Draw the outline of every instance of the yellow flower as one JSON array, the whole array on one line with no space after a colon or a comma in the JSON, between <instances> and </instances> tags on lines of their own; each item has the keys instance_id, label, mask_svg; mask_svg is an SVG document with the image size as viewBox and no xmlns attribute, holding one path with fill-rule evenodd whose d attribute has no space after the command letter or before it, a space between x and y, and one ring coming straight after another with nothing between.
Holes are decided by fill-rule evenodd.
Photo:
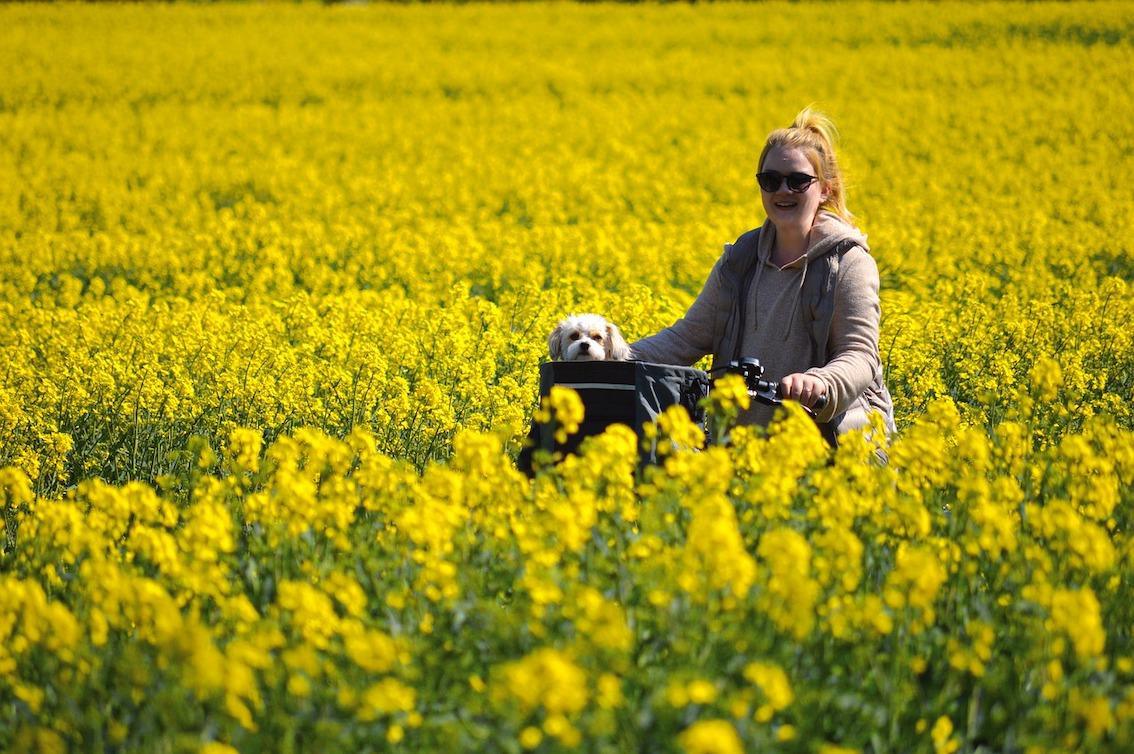
<instances>
[{"instance_id":1,"label":"yellow flower","mask_svg":"<svg viewBox=\"0 0 1134 754\"><path fill-rule=\"evenodd\" d=\"M766 533L760 541L758 552L766 565L767 587L759 602L762 609L769 615L780 630L800 640L811 632L815 622L815 602L819 593L819 585L811 576L811 549L806 539L794 530L783 528L776 528Z\"/></svg>"},{"instance_id":2,"label":"yellow flower","mask_svg":"<svg viewBox=\"0 0 1134 754\"><path fill-rule=\"evenodd\" d=\"M20 505L31 503L34 499L30 481L27 476L18 468L11 466L0 467L0 497L7 507L14 509Z\"/></svg>"},{"instance_id":3,"label":"yellow flower","mask_svg":"<svg viewBox=\"0 0 1134 754\"><path fill-rule=\"evenodd\" d=\"M578 745L581 740L581 733L570 722L564 715L556 713L548 716L545 720L543 726L543 730L549 735L559 740L564 746L573 747Z\"/></svg>"},{"instance_id":4,"label":"yellow flower","mask_svg":"<svg viewBox=\"0 0 1134 754\"><path fill-rule=\"evenodd\" d=\"M1071 690L1068 701L1071 710L1083 723L1089 736L1095 739L1100 739L1115 728L1116 720L1110 701L1105 695L1090 691L1083 691L1076 688Z\"/></svg>"},{"instance_id":5,"label":"yellow flower","mask_svg":"<svg viewBox=\"0 0 1134 754\"><path fill-rule=\"evenodd\" d=\"M931 736L933 743L935 754L953 754L960 746L960 742L957 738L953 736L953 724L949 717L945 716L941 716L936 721L931 731Z\"/></svg>"},{"instance_id":6,"label":"yellow flower","mask_svg":"<svg viewBox=\"0 0 1134 754\"><path fill-rule=\"evenodd\" d=\"M555 423L555 440L561 444L567 441L568 436L577 432L584 416L584 405L577 392L572 389L554 385L542 402L540 410L535 413L535 421L542 423Z\"/></svg>"},{"instance_id":7,"label":"yellow flower","mask_svg":"<svg viewBox=\"0 0 1134 754\"><path fill-rule=\"evenodd\" d=\"M734 727L729 722L722 720L706 720L696 722L678 736L678 742L687 754L740 754L744 751L744 747Z\"/></svg>"},{"instance_id":8,"label":"yellow flower","mask_svg":"<svg viewBox=\"0 0 1134 754\"><path fill-rule=\"evenodd\" d=\"M550 714L571 714L579 712L585 707L588 697L586 675L568 656L552 648L542 648L522 659L502 666L499 671L499 682L496 692L498 697L515 699L525 711L531 711L541 707Z\"/></svg>"},{"instance_id":9,"label":"yellow flower","mask_svg":"<svg viewBox=\"0 0 1134 754\"><path fill-rule=\"evenodd\" d=\"M768 706L774 711L779 711L787 708L795 698L791 687L789 678L782 668L772 663L758 662L752 662L745 667L743 672L744 678L759 688Z\"/></svg>"},{"instance_id":10,"label":"yellow flower","mask_svg":"<svg viewBox=\"0 0 1134 754\"><path fill-rule=\"evenodd\" d=\"M344 644L348 656L360 667L366 670L379 673L388 671L396 665L398 658L397 644L391 638L381 632L373 630L363 630L345 637Z\"/></svg>"},{"instance_id":11,"label":"yellow flower","mask_svg":"<svg viewBox=\"0 0 1134 754\"><path fill-rule=\"evenodd\" d=\"M739 413L748 409L752 403L744 380L740 375L729 374L717 379L713 385L713 389L703 403L715 422L731 425Z\"/></svg>"},{"instance_id":12,"label":"yellow flower","mask_svg":"<svg viewBox=\"0 0 1134 754\"><path fill-rule=\"evenodd\" d=\"M528 750L536 748L542 740L542 733L540 729L533 726L528 726L523 729L520 734L519 739L521 745L524 749Z\"/></svg>"},{"instance_id":13,"label":"yellow flower","mask_svg":"<svg viewBox=\"0 0 1134 754\"><path fill-rule=\"evenodd\" d=\"M397 712L410 712L416 704L416 692L411 688L393 678L385 678L364 691L360 697L357 715L361 721L372 721L383 715L387 715Z\"/></svg>"},{"instance_id":14,"label":"yellow flower","mask_svg":"<svg viewBox=\"0 0 1134 754\"><path fill-rule=\"evenodd\" d=\"M1049 402L1055 400L1063 380L1062 370L1059 363L1054 359L1046 355L1038 358L1034 363L1029 374L1035 399L1042 402Z\"/></svg>"},{"instance_id":15,"label":"yellow flower","mask_svg":"<svg viewBox=\"0 0 1134 754\"><path fill-rule=\"evenodd\" d=\"M717 697L717 690L714 684L704 679L695 679L688 683L686 689L686 693L690 702L696 704L707 704L713 702Z\"/></svg>"},{"instance_id":16,"label":"yellow flower","mask_svg":"<svg viewBox=\"0 0 1134 754\"><path fill-rule=\"evenodd\" d=\"M604 709L611 709L619 707L623 704L622 686L619 677L611 673L603 673L599 678L597 684L597 702L599 706Z\"/></svg>"},{"instance_id":17,"label":"yellow flower","mask_svg":"<svg viewBox=\"0 0 1134 754\"><path fill-rule=\"evenodd\" d=\"M1048 625L1051 630L1063 633L1071 642L1076 655L1083 660L1101 656L1105 648L1106 636L1102 621L1099 603L1093 591L1088 586L1078 590L1055 589L1051 597L1051 609Z\"/></svg>"},{"instance_id":18,"label":"yellow flower","mask_svg":"<svg viewBox=\"0 0 1134 754\"><path fill-rule=\"evenodd\" d=\"M962 642L952 638L948 639L949 664L956 669L969 672L976 677L982 677L985 672L985 668L991 657L995 634L995 629L991 624L977 620L972 620L966 627L968 641Z\"/></svg>"},{"instance_id":19,"label":"yellow flower","mask_svg":"<svg viewBox=\"0 0 1134 754\"><path fill-rule=\"evenodd\" d=\"M294 674L288 677L287 687L288 693L297 697L306 697L310 695L311 691L311 685L309 679L304 674Z\"/></svg>"},{"instance_id":20,"label":"yellow flower","mask_svg":"<svg viewBox=\"0 0 1134 754\"><path fill-rule=\"evenodd\" d=\"M230 434L226 454L229 458L233 471L237 473L244 472L256 473L259 469L260 459L263 438L260 432L249 428L235 428Z\"/></svg>"},{"instance_id":21,"label":"yellow flower","mask_svg":"<svg viewBox=\"0 0 1134 754\"><path fill-rule=\"evenodd\" d=\"M945 582L947 575L938 557L925 547L913 546L902 543L898 549L895 566L886 579L884 598L887 605L896 610L910 608L919 611L913 617L911 625L915 632L922 630L934 620L935 614L933 608L939 589Z\"/></svg>"},{"instance_id":22,"label":"yellow flower","mask_svg":"<svg viewBox=\"0 0 1134 754\"><path fill-rule=\"evenodd\" d=\"M660 440L658 448L659 453L665 453L672 450L695 449L704 447L705 443L704 431L700 426L693 422L687 410L681 406L676 405L666 408L658 417L656 423Z\"/></svg>"}]
</instances>

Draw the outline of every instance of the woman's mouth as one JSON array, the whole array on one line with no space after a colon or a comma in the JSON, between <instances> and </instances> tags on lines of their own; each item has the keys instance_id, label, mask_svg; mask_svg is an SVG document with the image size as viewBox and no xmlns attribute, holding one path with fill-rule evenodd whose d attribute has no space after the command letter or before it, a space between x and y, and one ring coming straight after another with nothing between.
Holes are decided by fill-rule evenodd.
<instances>
[{"instance_id":1,"label":"woman's mouth","mask_svg":"<svg viewBox=\"0 0 1134 754\"><path fill-rule=\"evenodd\" d=\"M786 209L793 208L797 206L797 202L791 201L785 202L774 202L774 206L782 209Z\"/></svg>"}]
</instances>

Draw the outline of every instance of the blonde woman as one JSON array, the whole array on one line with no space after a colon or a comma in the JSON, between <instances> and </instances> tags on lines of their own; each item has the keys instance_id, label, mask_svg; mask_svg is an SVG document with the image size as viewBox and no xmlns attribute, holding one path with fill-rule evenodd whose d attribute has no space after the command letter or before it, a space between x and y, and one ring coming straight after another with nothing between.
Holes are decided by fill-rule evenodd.
<instances>
[{"instance_id":1,"label":"blonde woman","mask_svg":"<svg viewBox=\"0 0 1134 754\"><path fill-rule=\"evenodd\" d=\"M868 425L870 411L881 411L888 429L893 430L892 400L883 382L879 346L879 275L863 234L856 228L846 203L845 189L835 152L836 131L830 118L809 108L801 111L790 126L771 132L759 157L756 175L767 220L726 246L703 288L685 316L661 332L631 344L635 359L688 366L711 353L714 371L741 357L757 357L765 369L764 378L780 381L782 396L812 408L828 398L816 418L830 443L847 430ZM767 425L774 408L756 403L741 418L742 423Z\"/></svg>"}]
</instances>

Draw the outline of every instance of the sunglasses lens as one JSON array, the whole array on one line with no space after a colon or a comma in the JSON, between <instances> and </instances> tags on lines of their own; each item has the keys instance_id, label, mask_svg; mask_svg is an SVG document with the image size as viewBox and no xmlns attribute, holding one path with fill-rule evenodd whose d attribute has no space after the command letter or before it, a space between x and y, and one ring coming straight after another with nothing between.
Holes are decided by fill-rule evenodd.
<instances>
[{"instance_id":1,"label":"sunglasses lens","mask_svg":"<svg viewBox=\"0 0 1134 754\"><path fill-rule=\"evenodd\" d=\"M779 187L783 178L780 174L773 172L762 172L757 174L756 178L762 190L770 193L775 192Z\"/></svg>"},{"instance_id":2,"label":"sunglasses lens","mask_svg":"<svg viewBox=\"0 0 1134 754\"><path fill-rule=\"evenodd\" d=\"M794 192L802 192L806 190L814 179L810 176L806 174L797 172L787 176L787 180L788 188Z\"/></svg>"}]
</instances>

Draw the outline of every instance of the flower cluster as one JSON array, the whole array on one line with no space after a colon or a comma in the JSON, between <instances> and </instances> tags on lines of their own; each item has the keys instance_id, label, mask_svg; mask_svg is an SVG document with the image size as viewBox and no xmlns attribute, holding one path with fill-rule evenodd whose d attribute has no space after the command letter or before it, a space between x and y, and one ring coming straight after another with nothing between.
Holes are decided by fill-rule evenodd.
<instances>
[{"instance_id":1,"label":"flower cluster","mask_svg":"<svg viewBox=\"0 0 1134 754\"><path fill-rule=\"evenodd\" d=\"M924 7L860 3L737 6L164 7L11 6L0 12L0 604L0 751L565 751L811 752L1122 751L1134 750L1134 404L1129 201L1134 102L1129 95L1130 9L1120 4ZM830 449L799 405L787 404L768 428L729 426L749 398L738 380L722 380L708 402L710 436L681 409L667 411L641 435L619 425L523 477L512 464L533 415L554 422L561 441L585 425L580 397L558 389L536 406L546 332L568 311L601 311L633 339L669 325L688 308L726 242L761 222L751 176L763 137L814 99L840 123L851 202L881 273L881 360L900 430L888 440L879 423ZM640 441L662 461L639 469ZM802 57L791 40L823 39Z\"/></svg>"}]
</instances>

